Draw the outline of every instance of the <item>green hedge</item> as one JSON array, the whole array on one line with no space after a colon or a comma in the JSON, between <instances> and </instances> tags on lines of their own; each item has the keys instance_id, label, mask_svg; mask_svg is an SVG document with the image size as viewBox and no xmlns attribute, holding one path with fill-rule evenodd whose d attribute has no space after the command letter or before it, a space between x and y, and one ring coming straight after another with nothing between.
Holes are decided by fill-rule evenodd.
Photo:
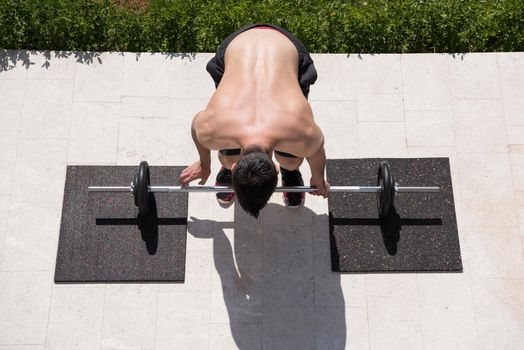
<instances>
[{"instance_id":1,"label":"green hedge","mask_svg":"<svg viewBox=\"0 0 524 350\"><path fill-rule=\"evenodd\" d=\"M0 0L0 48L9 49L163 52L213 52L228 34L249 23L268 22L282 26L300 38L311 52L349 53L440 52L524 51L524 0L373 0L363 1L319 0L315 1L299 0L288 1L272 0L257 1L241 0L135 0L132 7L124 0Z\"/></svg>"}]
</instances>

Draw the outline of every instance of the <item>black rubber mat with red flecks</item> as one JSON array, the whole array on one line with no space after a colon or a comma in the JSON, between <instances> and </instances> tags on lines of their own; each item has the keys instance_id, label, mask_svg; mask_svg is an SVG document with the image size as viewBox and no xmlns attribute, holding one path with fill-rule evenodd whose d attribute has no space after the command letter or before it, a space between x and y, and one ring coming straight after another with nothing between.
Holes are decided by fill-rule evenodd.
<instances>
[{"instance_id":1,"label":"black rubber mat with red flecks","mask_svg":"<svg viewBox=\"0 0 524 350\"><path fill-rule=\"evenodd\" d=\"M130 193L113 193L87 192L87 186L129 186L138 168L130 166L68 166L67 171L54 282L154 282L183 281L185 273L187 211L188 193L158 193L150 194L151 213L145 218L138 217L138 210ZM152 185L173 185L184 167L154 166L150 168Z\"/></svg>"},{"instance_id":2,"label":"black rubber mat with red flecks","mask_svg":"<svg viewBox=\"0 0 524 350\"><path fill-rule=\"evenodd\" d=\"M382 159L388 162L395 181L401 186L441 186L440 193L399 193L395 198L394 210L388 220L380 220L378 215L376 194L352 193L331 193L329 198L331 257L333 271L346 272L412 272L463 271L457 225L449 158L427 158L375 159L346 159L328 160L327 169L327 179L331 186L357 185L368 186L377 186L378 165Z\"/></svg>"}]
</instances>

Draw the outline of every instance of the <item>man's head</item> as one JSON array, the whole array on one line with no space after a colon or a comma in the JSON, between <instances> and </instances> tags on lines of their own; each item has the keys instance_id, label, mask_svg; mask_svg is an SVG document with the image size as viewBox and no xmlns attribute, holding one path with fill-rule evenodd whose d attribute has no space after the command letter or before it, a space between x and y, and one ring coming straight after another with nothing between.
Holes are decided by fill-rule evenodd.
<instances>
[{"instance_id":1,"label":"man's head","mask_svg":"<svg viewBox=\"0 0 524 350\"><path fill-rule=\"evenodd\" d=\"M259 216L259 212L266 204L276 187L278 179L277 174L277 169L271 158L262 148L256 147L251 147L245 149L241 156L240 160L236 163L232 169L232 181L239 203L244 210L256 218Z\"/></svg>"}]
</instances>

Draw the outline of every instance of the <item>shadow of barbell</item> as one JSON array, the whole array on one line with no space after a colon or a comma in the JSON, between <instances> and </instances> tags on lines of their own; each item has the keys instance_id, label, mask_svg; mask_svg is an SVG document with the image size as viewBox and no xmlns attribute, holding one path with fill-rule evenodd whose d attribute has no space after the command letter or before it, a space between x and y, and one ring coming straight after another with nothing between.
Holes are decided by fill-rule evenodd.
<instances>
[{"instance_id":1,"label":"shadow of barbell","mask_svg":"<svg viewBox=\"0 0 524 350\"><path fill-rule=\"evenodd\" d=\"M335 226L380 226L383 240L387 251L389 255L396 255L398 250L397 244L400 239L400 232L403 226L443 226L442 218L401 218L394 207L393 207L388 217L384 218L334 218L332 212L329 213L329 231L332 235Z\"/></svg>"}]
</instances>

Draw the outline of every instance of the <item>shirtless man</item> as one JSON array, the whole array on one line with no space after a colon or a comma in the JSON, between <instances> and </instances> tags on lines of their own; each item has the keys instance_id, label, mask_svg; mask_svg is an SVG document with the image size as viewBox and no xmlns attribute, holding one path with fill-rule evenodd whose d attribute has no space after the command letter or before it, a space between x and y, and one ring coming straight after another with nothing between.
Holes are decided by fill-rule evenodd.
<instances>
[{"instance_id":1,"label":"shirtless man","mask_svg":"<svg viewBox=\"0 0 524 350\"><path fill-rule=\"evenodd\" d=\"M307 99L310 85L315 82L317 75L312 59L303 44L289 32L277 26L269 24L253 24L245 27L228 36L219 47L216 54L205 67L215 81L216 90L205 109L194 117L191 131L200 159L183 171L179 178L180 184L185 185L194 180L200 179L200 184L204 184L210 174L210 150L219 150L218 156L222 166L216 178L216 185L233 185L235 193L217 193L217 200L225 206L233 202L235 194L243 209L256 218L266 204L277 185L277 177L280 168L283 186L298 186L304 184L298 169L305 157L311 169L310 185L318 189L311 194L327 197L330 185L325 181L324 174L326 160L323 134L314 121L312 111ZM303 205L304 193L284 193L284 203L291 208ZM271 160L274 153L279 167Z\"/></svg>"}]
</instances>

